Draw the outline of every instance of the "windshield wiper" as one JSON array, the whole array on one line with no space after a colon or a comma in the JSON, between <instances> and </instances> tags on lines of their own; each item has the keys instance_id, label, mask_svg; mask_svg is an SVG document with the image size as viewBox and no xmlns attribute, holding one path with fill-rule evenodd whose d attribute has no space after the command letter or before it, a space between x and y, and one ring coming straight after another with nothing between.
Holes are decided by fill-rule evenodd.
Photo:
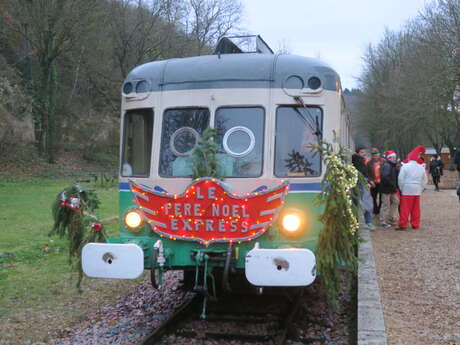
<instances>
[{"instance_id":1,"label":"windshield wiper","mask_svg":"<svg viewBox=\"0 0 460 345\"><path fill-rule=\"evenodd\" d=\"M306 124L309 126L313 133L319 140L320 141L322 137L322 133L321 128L319 121L318 116L313 116L308 108L303 101L303 99L299 96L293 96L294 100L301 105L302 105L303 109L305 109L308 115L310 121L309 121L305 118L303 114L301 114L296 108L296 111ZM315 127L312 126L312 122L314 123Z\"/></svg>"}]
</instances>

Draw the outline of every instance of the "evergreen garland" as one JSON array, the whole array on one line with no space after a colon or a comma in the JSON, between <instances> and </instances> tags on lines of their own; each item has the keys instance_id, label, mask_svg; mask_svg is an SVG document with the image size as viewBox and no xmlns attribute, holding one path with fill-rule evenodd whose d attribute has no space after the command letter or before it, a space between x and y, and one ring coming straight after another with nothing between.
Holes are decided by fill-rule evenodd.
<instances>
[{"instance_id":1,"label":"evergreen garland","mask_svg":"<svg viewBox=\"0 0 460 345\"><path fill-rule=\"evenodd\" d=\"M348 164L343 149L334 154L332 144L323 143L315 147L323 156L327 166L323 181L322 193L318 197L318 203L325 205L324 211L319 220L325 225L319 235L319 239L317 251L317 265L325 295L331 302L334 308L338 310L338 303L337 298L341 283L340 266L344 267L351 272L356 272L358 265L358 259L356 249L359 239L357 232L358 226L359 203L353 204L352 199L359 200L359 177L358 172L352 165Z\"/></svg>"},{"instance_id":2,"label":"evergreen garland","mask_svg":"<svg viewBox=\"0 0 460 345\"><path fill-rule=\"evenodd\" d=\"M77 283L77 287L80 289L83 273L81 263L81 253L83 248L87 243L94 242L106 242L106 236L102 224L97 221L97 217L93 213L99 206L100 202L94 191L87 191L78 185L74 185L66 188L58 194L52 206L52 213L54 221L53 227L48 236L57 235L62 238L66 237L69 242L69 264L74 266L79 274Z\"/></svg>"},{"instance_id":3,"label":"evergreen garland","mask_svg":"<svg viewBox=\"0 0 460 345\"><path fill-rule=\"evenodd\" d=\"M202 177L214 177L218 179L222 179L219 173L219 164L216 155L219 150L219 146L214 140L214 138L217 134L217 129L213 128L207 128L202 134L197 146L193 152L191 157L192 167L192 178L194 179Z\"/></svg>"}]
</instances>

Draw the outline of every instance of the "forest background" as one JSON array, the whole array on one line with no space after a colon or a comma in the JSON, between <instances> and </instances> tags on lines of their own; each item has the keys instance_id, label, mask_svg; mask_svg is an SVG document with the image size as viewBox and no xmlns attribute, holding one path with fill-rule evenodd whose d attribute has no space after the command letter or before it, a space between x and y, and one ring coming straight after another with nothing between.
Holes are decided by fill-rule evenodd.
<instances>
[{"instance_id":1,"label":"forest background","mask_svg":"<svg viewBox=\"0 0 460 345\"><path fill-rule=\"evenodd\" d=\"M236 0L0 0L0 119L0 166L20 169L24 160L30 161L36 159L37 163L55 163L64 154L76 154L87 160L100 163L110 169L115 169L118 158L120 106L120 88L123 80L132 68L145 62L180 57L210 54L217 40L230 32L236 33L241 19L242 5Z\"/></svg>"},{"instance_id":2,"label":"forest background","mask_svg":"<svg viewBox=\"0 0 460 345\"><path fill-rule=\"evenodd\" d=\"M352 110L356 145L376 146L382 150L391 149L397 151L403 158L417 145L432 146L439 154L444 146L450 149L451 158L455 148L460 148L460 115L459 111L460 91L460 0L440 0L429 3L416 18L411 19L400 31L386 31L381 41L375 45L369 45L363 57L363 72L359 79L359 88L348 93L349 105Z\"/></svg>"},{"instance_id":3,"label":"forest background","mask_svg":"<svg viewBox=\"0 0 460 345\"><path fill-rule=\"evenodd\" d=\"M0 168L20 166L26 161L55 163L61 157L73 153L115 171L118 157L120 104L120 87L124 78L133 67L146 62L171 58L209 54L219 38L227 34L243 33L241 26L242 4L237 0L0 0L0 153ZM399 31L386 31L381 41L375 45L369 45L363 56L363 72L359 79L359 88L344 92L352 117L356 144L396 150L403 157L417 144L432 146L439 152L444 145L452 151L460 145L460 0L434 0ZM280 52L288 52L289 48L281 47Z\"/></svg>"}]
</instances>

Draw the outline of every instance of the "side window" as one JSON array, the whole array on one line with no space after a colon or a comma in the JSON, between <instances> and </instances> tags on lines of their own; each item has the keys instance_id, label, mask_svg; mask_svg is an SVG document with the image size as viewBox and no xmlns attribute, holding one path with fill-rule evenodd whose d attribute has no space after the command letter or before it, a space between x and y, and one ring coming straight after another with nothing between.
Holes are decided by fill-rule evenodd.
<instances>
[{"instance_id":1,"label":"side window","mask_svg":"<svg viewBox=\"0 0 460 345\"><path fill-rule=\"evenodd\" d=\"M139 110L129 111L125 115L124 120L123 143L122 151L121 174L123 176L132 176L147 177L150 173L150 164L152 144L153 120L153 109L137 109Z\"/></svg>"},{"instance_id":2,"label":"side window","mask_svg":"<svg viewBox=\"0 0 460 345\"><path fill-rule=\"evenodd\" d=\"M216 110L215 121L215 126L218 130L218 134L216 140L220 147L218 158L222 176L227 177L257 177L262 175L264 139L264 128L265 116L264 109L260 107L223 107Z\"/></svg>"},{"instance_id":3,"label":"side window","mask_svg":"<svg viewBox=\"0 0 460 345\"><path fill-rule=\"evenodd\" d=\"M275 175L279 177L313 177L320 176L321 172L321 158L319 153L310 146L318 144L322 129L323 116L321 108L317 107L292 107L282 106L277 109L276 118L275 166Z\"/></svg>"},{"instance_id":4,"label":"side window","mask_svg":"<svg viewBox=\"0 0 460 345\"><path fill-rule=\"evenodd\" d=\"M209 125L210 114L208 109L198 108L186 108L184 109L169 109L164 112L162 130L160 159L159 172L160 176L165 177L190 177L192 174L192 168L190 156L198 142L199 138L202 133Z\"/></svg>"}]
</instances>

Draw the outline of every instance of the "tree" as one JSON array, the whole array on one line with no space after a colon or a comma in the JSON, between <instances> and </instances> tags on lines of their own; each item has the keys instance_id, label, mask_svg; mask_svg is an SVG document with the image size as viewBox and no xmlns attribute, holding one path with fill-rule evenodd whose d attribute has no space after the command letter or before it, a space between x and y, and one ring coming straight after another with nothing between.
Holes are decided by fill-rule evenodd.
<instances>
[{"instance_id":1,"label":"tree","mask_svg":"<svg viewBox=\"0 0 460 345\"><path fill-rule=\"evenodd\" d=\"M284 38L282 40L278 41L276 52L279 54L292 54L292 50L288 41Z\"/></svg>"},{"instance_id":2,"label":"tree","mask_svg":"<svg viewBox=\"0 0 460 345\"><path fill-rule=\"evenodd\" d=\"M71 47L77 37L83 33L91 19L98 2L79 0L23 0L21 1L10 1L8 9L10 14L15 20L11 24L11 30L20 33L31 49L33 56L37 63L37 70L33 77L33 110L37 149L43 155L52 163L56 160L57 143L56 139L59 123L59 115L56 111L56 102L59 85L57 62Z\"/></svg>"},{"instance_id":3,"label":"tree","mask_svg":"<svg viewBox=\"0 0 460 345\"><path fill-rule=\"evenodd\" d=\"M453 97L456 86L460 84L460 63L452 53L459 44L460 20L460 0L439 0L426 8L418 17L411 21L399 32L386 31L382 40L375 46L369 46L364 58L364 71L360 79L362 92L358 108L358 125L363 132L368 135L372 144L380 147L396 149L404 155L420 142L434 146L438 151L445 145L452 147L457 139L460 127L459 106Z\"/></svg>"},{"instance_id":4,"label":"tree","mask_svg":"<svg viewBox=\"0 0 460 345\"><path fill-rule=\"evenodd\" d=\"M195 41L195 55L201 55L204 53L209 53L209 49L214 46L217 41L223 36L228 34L231 30L236 29L241 20L242 6L238 0L189 0L188 4L190 16L187 19L186 27L190 37Z\"/></svg>"},{"instance_id":5,"label":"tree","mask_svg":"<svg viewBox=\"0 0 460 345\"><path fill-rule=\"evenodd\" d=\"M114 41L113 50L113 54L115 58L122 77L126 76L130 69L146 61L146 59L155 60L161 55L160 45L167 37L162 29L162 20L161 16L165 10L167 4L162 0L145 1L143 0L119 0L110 2L110 10L111 14L109 23L110 27L110 31Z\"/></svg>"}]
</instances>

